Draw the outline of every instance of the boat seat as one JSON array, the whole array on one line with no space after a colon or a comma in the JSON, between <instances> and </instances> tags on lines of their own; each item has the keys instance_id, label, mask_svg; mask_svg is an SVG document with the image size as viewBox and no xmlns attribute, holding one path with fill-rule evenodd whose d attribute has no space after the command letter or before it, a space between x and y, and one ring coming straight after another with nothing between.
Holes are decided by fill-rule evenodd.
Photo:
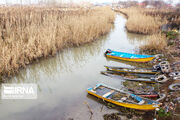
<instances>
[{"instance_id":1,"label":"boat seat","mask_svg":"<svg viewBox=\"0 0 180 120\"><path fill-rule=\"evenodd\" d=\"M137 104L141 105L145 103L145 102L146 101L142 100Z\"/></svg>"},{"instance_id":2,"label":"boat seat","mask_svg":"<svg viewBox=\"0 0 180 120\"><path fill-rule=\"evenodd\" d=\"M123 97L119 100L117 101L119 102L123 102L127 100L127 97Z\"/></svg>"},{"instance_id":3,"label":"boat seat","mask_svg":"<svg viewBox=\"0 0 180 120\"><path fill-rule=\"evenodd\" d=\"M91 92L96 93L96 91L92 89Z\"/></svg>"},{"instance_id":4,"label":"boat seat","mask_svg":"<svg viewBox=\"0 0 180 120\"><path fill-rule=\"evenodd\" d=\"M115 90L111 90L110 92L105 93L102 97L106 98L110 96L114 91Z\"/></svg>"},{"instance_id":5,"label":"boat seat","mask_svg":"<svg viewBox=\"0 0 180 120\"><path fill-rule=\"evenodd\" d=\"M124 102L121 100L116 100L119 102Z\"/></svg>"},{"instance_id":6,"label":"boat seat","mask_svg":"<svg viewBox=\"0 0 180 120\"><path fill-rule=\"evenodd\" d=\"M121 101L123 101L127 100L127 97L123 97L122 96Z\"/></svg>"}]
</instances>

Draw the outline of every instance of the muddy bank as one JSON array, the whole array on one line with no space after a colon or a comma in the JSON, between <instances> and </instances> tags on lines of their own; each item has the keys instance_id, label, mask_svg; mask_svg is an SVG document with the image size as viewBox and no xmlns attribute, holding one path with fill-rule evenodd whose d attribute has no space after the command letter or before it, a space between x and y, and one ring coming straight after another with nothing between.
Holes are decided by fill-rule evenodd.
<instances>
[{"instance_id":1,"label":"muddy bank","mask_svg":"<svg viewBox=\"0 0 180 120\"><path fill-rule=\"evenodd\" d=\"M177 65L173 66L174 62L176 62L180 60L180 55L179 57L180 51L180 47L179 49L180 44L179 39L179 34L176 30L164 31L162 33L160 25L157 30L159 32L158 34L154 33L147 37L147 44L140 46L140 51L147 54L156 54L158 53L163 54L167 57L166 58L170 60L171 68L171 72L177 71L178 73L180 70ZM179 108L180 110L180 104L178 100L177 100L180 95L179 91L173 91L169 89L169 86L172 84L176 83L180 83L180 81L179 79L175 80L173 78L169 76L168 80L169 81L159 86L159 89L161 93L165 93L167 95L165 99L162 101L161 102L163 103L159 111L156 112L156 114L154 113L151 114L151 118L148 119L152 119L152 117L156 118L159 120L168 120L173 119L175 120L180 118L179 114L180 114ZM171 14L165 13L167 14L163 13L160 15L159 14L161 13L153 13L153 11L150 12L152 13L146 13L148 11L144 11L146 14L146 15L154 17L154 20L156 16L160 16L160 20L161 19L167 19L168 24L172 24L176 25L171 27L174 28L179 29L178 13L172 12ZM126 28L128 32L136 33L140 34L144 34L144 32L139 32L138 29L134 28L132 31L128 26L126 22ZM129 19L128 12L128 11L125 12L120 10L116 10L114 11L119 12L125 15L127 19ZM117 118L118 120L118 114L108 115L106 115L107 118L105 119L112 118ZM129 15L131 15L131 12L133 11L129 11ZM166 17L164 16L168 14L168 16ZM139 26L139 24L137 23L134 25L138 24L137 26ZM136 115L135 117L132 119L136 119ZM140 118L142 119L143 117L141 116ZM150 34L150 33L151 32L147 33Z\"/></svg>"}]
</instances>

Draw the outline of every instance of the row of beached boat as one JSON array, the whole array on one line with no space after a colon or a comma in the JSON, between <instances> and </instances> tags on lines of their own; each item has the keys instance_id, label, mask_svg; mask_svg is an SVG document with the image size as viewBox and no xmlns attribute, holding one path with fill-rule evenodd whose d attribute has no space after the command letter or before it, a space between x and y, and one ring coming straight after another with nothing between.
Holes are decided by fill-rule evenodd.
<instances>
[{"instance_id":1,"label":"row of beached boat","mask_svg":"<svg viewBox=\"0 0 180 120\"><path fill-rule=\"evenodd\" d=\"M114 88L104 84L99 83L94 87L87 88L87 92L90 94L99 98L103 100L123 107L136 109L141 110L153 110L159 107L160 107L161 103L160 104L159 100L166 96L164 95L160 95L156 92L157 93L137 93L133 91L125 91ZM122 80L134 81L152 83L162 83L167 81L168 79L163 75L158 75L165 72L168 72L169 66L167 62L159 62L161 63L152 67L154 68L131 68L108 66L104 67L108 70L106 71L102 71L101 73L107 76L119 78ZM105 51L105 56L109 58L117 59L122 60L133 62L149 62L153 60L158 58L158 55L143 55L127 53L114 51L113 51L109 49ZM158 98L156 97L160 97L159 99L155 101L147 98L151 98ZM129 78L129 74L137 77L134 78ZM121 76L121 74L128 74L128 77L124 76L125 75ZM138 77L143 77L144 78L140 78Z\"/></svg>"}]
</instances>

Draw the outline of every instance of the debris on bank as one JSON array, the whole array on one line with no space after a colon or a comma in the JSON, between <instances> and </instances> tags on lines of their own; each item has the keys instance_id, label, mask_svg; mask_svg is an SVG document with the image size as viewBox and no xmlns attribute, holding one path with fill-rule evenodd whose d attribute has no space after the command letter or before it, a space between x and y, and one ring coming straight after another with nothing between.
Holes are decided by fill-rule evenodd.
<instances>
[{"instance_id":1,"label":"debris on bank","mask_svg":"<svg viewBox=\"0 0 180 120\"><path fill-rule=\"evenodd\" d=\"M105 66L106 70L101 72L102 74L113 78L118 79L123 81L123 86L125 87L120 87L120 89L111 87L107 85L103 84L98 84L94 87L87 89L88 93L101 99L104 101L108 102L107 107L111 104L115 107L115 105L118 107L131 109L134 111L139 111L137 110L144 111L145 109L145 115L150 109L152 118L161 119L168 119L175 118L179 117L180 111L180 71L180 62L178 62L171 64L167 61L162 61L162 58L151 55L140 55L128 53L119 52L108 49L105 53L105 56L110 58L123 60L126 61L137 62L138 64L145 61L142 61L150 57L154 57L154 58L145 62L150 62L156 64L148 68L135 68L137 67L130 68L118 66ZM117 113L113 113L111 114L104 114L104 120L121 120L121 114ZM132 112L130 112L125 115L127 116L131 115L133 116ZM140 58L142 60L136 60ZM139 117L142 119L143 116Z\"/></svg>"}]
</instances>

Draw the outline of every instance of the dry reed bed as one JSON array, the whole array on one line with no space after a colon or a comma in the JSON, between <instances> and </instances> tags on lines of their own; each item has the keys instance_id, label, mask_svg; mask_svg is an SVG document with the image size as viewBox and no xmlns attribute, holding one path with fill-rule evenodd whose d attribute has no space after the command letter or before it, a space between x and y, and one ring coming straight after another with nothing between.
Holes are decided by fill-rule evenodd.
<instances>
[{"instance_id":1,"label":"dry reed bed","mask_svg":"<svg viewBox=\"0 0 180 120\"><path fill-rule=\"evenodd\" d=\"M111 28L114 21L114 12L110 8L106 7L97 8L91 9L81 9L74 11L62 11L58 8L36 7L24 7L0 7L0 47L0 75L9 75L17 72L20 67L24 67L32 62L37 59L42 57L46 57L50 55L55 55L57 51L62 49L62 48L74 46L78 46L82 44L90 42L105 34L109 32Z\"/></svg>"},{"instance_id":2,"label":"dry reed bed","mask_svg":"<svg viewBox=\"0 0 180 120\"><path fill-rule=\"evenodd\" d=\"M162 20L162 18L159 14L155 14L151 15L148 13L152 13L159 11L154 9L150 9L135 7L129 7L131 8L126 8L120 9L120 12L124 13L128 18L126 25L127 30L130 32L138 33L143 34L148 34L147 41L145 44L140 47L140 51L152 54L159 53L160 53L164 52L166 47L167 47L167 42L166 37L163 33L162 34L160 29L162 25L167 23L167 19L163 18Z\"/></svg>"},{"instance_id":3,"label":"dry reed bed","mask_svg":"<svg viewBox=\"0 0 180 120\"><path fill-rule=\"evenodd\" d=\"M147 37L147 43L146 41L145 45L140 46L140 50L143 52L149 53L151 54L155 53L153 54L158 53L164 53L165 48L167 47L167 43L165 34L159 33L155 34L153 34Z\"/></svg>"},{"instance_id":4,"label":"dry reed bed","mask_svg":"<svg viewBox=\"0 0 180 120\"><path fill-rule=\"evenodd\" d=\"M155 16L159 16L163 19L169 20L167 21L170 22L178 21L180 24L180 10L178 9L145 9L145 11L144 11L146 15L149 15L154 17Z\"/></svg>"},{"instance_id":5,"label":"dry reed bed","mask_svg":"<svg viewBox=\"0 0 180 120\"><path fill-rule=\"evenodd\" d=\"M160 29L161 25L166 23L166 20L162 20L159 16L153 16L153 17L149 15L146 14L146 10L145 8L131 7L129 8L120 9L121 12L124 13L128 16L128 21L127 19L126 27L129 32L131 32L143 34L152 34L158 32Z\"/></svg>"}]
</instances>

